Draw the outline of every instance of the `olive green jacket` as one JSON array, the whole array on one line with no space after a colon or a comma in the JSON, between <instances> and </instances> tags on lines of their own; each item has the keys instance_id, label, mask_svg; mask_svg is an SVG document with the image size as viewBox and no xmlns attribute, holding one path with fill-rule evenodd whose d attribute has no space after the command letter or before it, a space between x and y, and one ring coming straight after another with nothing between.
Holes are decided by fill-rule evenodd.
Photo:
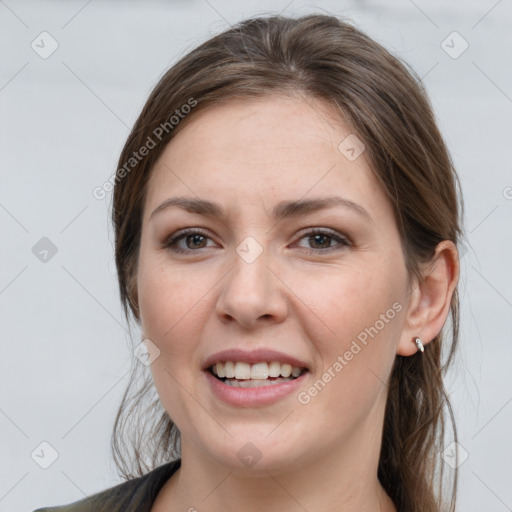
<instances>
[{"instance_id":1,"label":"olive green jacket","mask_svg":"<svg viewBox=\"0 0 512 512\"><path fill-rule=\"evenodd\" d=\"M125 482L75 502L67 505L45 508L39 508L33 512L150 512L153 504L160 490L168 479L181 466L181 459L165 464L142 476Z\"/></svg>"}]
</instances>

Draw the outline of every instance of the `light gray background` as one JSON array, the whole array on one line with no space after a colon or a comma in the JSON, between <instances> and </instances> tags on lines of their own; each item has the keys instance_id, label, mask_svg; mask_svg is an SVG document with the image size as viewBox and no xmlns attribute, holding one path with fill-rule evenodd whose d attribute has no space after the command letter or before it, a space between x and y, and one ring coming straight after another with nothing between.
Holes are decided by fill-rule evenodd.
<instances>
[{"instance_id":1,"label":"light gray background","mask_svg":"<svg viewBox=\"0 0 512 512\"><path fill-rule=\"evenodd\" d=\"M462 331L461 352L448 383L453 397L462 447L470 456L460 467L459 511L512 511L512 443L510 439L512 389L510 320L512 311L512 168L510 123L512 111L512 0L474 0L462 2L415 0L319 1L314 3L284 0L254 2L229 0L157 1L32 1L0 0L0 231L1 235L0 272L1 349L0 364L0 512L16 512L74 501L119 482L109 452L109 440L115 412L127 382L131 346L118 299L109 215L110 193L104 201L93 198L92 189L103 184L115 170L118 155L134 121L156 81L177 58L213 34L247 16L282 11L291 14L325 11L347 16L385 46L405 58L424 80L462 181L466 207L465 225L470 244L461 264ZM30 46L43 30L49 32L60 46L48 59L41 58ZM45 440L58 452L58 459L47 469L40 468L30 455ZM455 30L469 43L469 48L455 60L440 45ZM31 249L44 236L54 243L59 251L44 264ZM44 446L39 458L50 456ZM457 38L453 45L460 50L462 41Z\"/></svg>"}]
</instances>

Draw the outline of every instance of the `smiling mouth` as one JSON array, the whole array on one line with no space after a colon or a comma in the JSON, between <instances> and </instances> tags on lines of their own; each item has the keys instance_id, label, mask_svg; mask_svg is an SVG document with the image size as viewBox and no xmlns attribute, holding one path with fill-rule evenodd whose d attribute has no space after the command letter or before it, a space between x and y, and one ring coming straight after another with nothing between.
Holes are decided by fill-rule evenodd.
<instances>
[{"instance_id":1,"label":"smiling mouth","mask_svg":"<svg viewBox=\"0 0 512 512\"><path fill-rule=\"evenodd\" d=\"M250 388L275 385L284 382L294 380L309 370L305 368L294 367L289 364L283 364L277 361L265 362L260 362L253 364L237 361L217 362L207 370L218 379L228 386L244 388Z\"/></svg>"}]
</instances>

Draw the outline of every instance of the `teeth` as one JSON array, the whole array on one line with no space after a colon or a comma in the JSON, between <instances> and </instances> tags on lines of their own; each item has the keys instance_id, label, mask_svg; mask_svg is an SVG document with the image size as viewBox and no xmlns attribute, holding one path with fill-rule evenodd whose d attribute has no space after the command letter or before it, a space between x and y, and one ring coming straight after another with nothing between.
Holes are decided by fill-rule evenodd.
<instances>
[{"instance_id":1,"label":"teeth","mask_svg":"<svg viewBox=\"0 0 512 512\"><path fill-rule=\"evenodd\" d=\"M292 371L292 366L288 364L284 364L282 365L281 366L281 375L284 377L288 377L291 375Z\"/></svg>"},{"instance_id":2,"label":"teeth","mask_svg":"<svg viewBox=\"0 0 512 512\"><path fill-rule=\"evenodd\" d=\"M251 365L247 363L243 362L236 362L235 365L235 377L237 380L246 379L250 379L251 377Z\"/></svg>"},{"instance_id":3,"label":"teeth","mask_svg":"<svg viewBox=\"0 0 512 512\"><path fill-rule=\"evenodd\" d=\"M214 372L218 377L222 378L226 377L225 371L224 369L224 365L221 364L223 363L216 363L218 364L214 365Z\"/></svg>"},{"instance_id":4,"label":"teeth","mask_svg":"<svg viewBox=\"0 0 512 512\"><path fill-rule=\"evenodd\" d=\"M250 372L250 378L252 379L256 379L260 380L267 379L268 375L269 375L268 364L265 362L261 363L259 363L251 365Z\"/></svg>"},{"instance_id":5,"label":"teeth","mask_svg":"<svg viewBox=\"0 0 512 512\"><path fill-rule=\"evenodd\" d=\"M228 378L234 378L235 376L235 364L232 362L226 362L224 365L224 369L225 377ZM217 365L221 365L223 363L217 363Z\"/></svg>"},{"instance_id":6,"label":"teeth","mask_svg":"<svg viewBox=\"0 0 512 512\"><path fill-rule=\"evenodd\" d=\"M271 380L243 380L229 379L224 381L224 383L233 387L248 388L267 386L275 385L281 382L286 382L294 379L290 378L278 378Z\"/></svg>"},{"instance_id":7,"label":"teeth","mask_svg":"<svg viewBox=\"0 0 512 512\"><path fill-rule=\"evenodd\" d=\"M301 373L301 369L296 367L292 367L291 373L293 377L298 377Z\"/></svg>"},{"instance_id":8,"label":"teeth","mask_svg":"<svg viewBox=\"0 0 512 512\"><path fill-rule=\"evenodd\" d=\"M271 362L269 366L269 376L272 377L278 377L280 376L281 368L281 364L278 362Z\"/></svg>"},{"instance_id":9,"label":"teeth","mask_svg":"<svg viewBox=\"0 0 512 512\"><path fill-rule=\"evenodd\" d=\"M268 362L261 362L253 364L242 362L226 361L228 362L218 362L212 366L213 373L220 378L235 379L238 381L267 380L269 377L277 379L268 383L284 380L290 377L296 378L303 372L303 368L297 367L293 367L289 364L282 364L276 361ZM248 385L242 387L252 387ZM282 376L284 379L277 378Z\"/></svg>"}]
</instances>

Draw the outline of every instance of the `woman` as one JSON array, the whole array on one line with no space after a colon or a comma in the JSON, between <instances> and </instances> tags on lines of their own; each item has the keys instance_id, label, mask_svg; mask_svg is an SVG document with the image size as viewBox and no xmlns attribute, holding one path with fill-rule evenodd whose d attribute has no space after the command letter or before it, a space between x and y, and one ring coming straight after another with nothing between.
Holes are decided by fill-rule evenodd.
<instances>
[{"instance_id":1,"label":"woman","mask_svg":"<svg viewBox=\"0 0 512 512\"><path fill-rule=\"evenodd\" d=\"M127 482L65 507L39 510L207 511L230 510L384 511L454 511L457 473L447 485L441 458L445 440L445 413L452 414L441 376L455 352L458 334L458 244L461 234L457 176L418 77L388 51L348 23L327 15L311 15L296 19L277 16L246 20L194 49L167 72L150 95L121 154L115 182L113 209L116 258L121 297L128 317L131 312L140 326L146 352L134 369L150 368L142 387L131 398L129 386L117 416L113 436L114 457ZM441 330L451 314L450 340ZM144 398L153 390L153 401L143 410ZM126 432L132 436L129 446L123 443Z\"/></svg>"}]
</instances>

